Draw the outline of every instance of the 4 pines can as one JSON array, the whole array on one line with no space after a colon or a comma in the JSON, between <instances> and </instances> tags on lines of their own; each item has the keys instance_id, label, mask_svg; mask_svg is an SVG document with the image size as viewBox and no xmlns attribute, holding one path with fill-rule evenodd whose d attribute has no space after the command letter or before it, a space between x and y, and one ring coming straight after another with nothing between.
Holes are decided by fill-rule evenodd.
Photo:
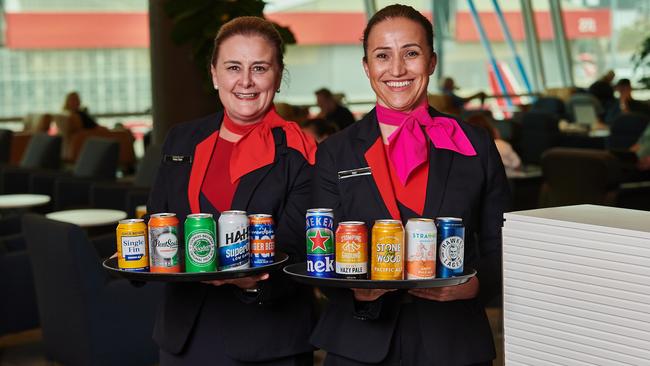
<instances>
[{"instance_id":1,"label":"4 pines can","mask_svg":"<svg viewBox=\"0 0 650 366\"><path fill-rule=\"evenodd\" d=\"M406 279L427 279L434 278L436 273L437 230L433 220L424 218L413 218L408 220L406 227Z\"/></svg>"},{"instance_id":2,"label":"4 pines can","mask_svg":"<svg viewBox=\"0 0 650 366\"><path fill-rule=\"evenodd\" d=\"M307 271L310 275L319 277L332 278L336 276L335 269L334 251L333 214L333 210L326 208L315 208L307 210L306 217L306 235Z\"/></svg>"},{"instance_id":3,"label":"4 pines can","mask_svg":"<svg viewBox=\"0 0 650 366\"><path fill-rule=\"evenodd\" d=\"M186 272L211 272L216 270L217 255L216 240L216 225L212 215L207 213L188 214L184 226L185 248L185 268Z\"/></svg>"},{"instance_id":4,"label":"4 pines can","mask_svg":"<svg viewBox=\"0 0 650 366\"><path fill-rule=\"evenodd\" d=\"M347 221L339 223L336 233L336 259L335 261L336 273L340 278L355 279L366 279L368 263L367 256L367 230L364 222L356 221Z\"/></svg>"},{"instance_id":5,"label":"4 pines can","mask_svg":"<svg viewBox=\"0 0 650 366\"><path fill-rule=\"evenodd\" d=\"M178 241L178 227L179 221L174 213L159 213L151 215L148 226L149 234L149 242L150 272L176 273L181 272L181 268Z\"/></svg>"},{"instance_id":6,"label":"4 pines can","mask_svg":"<svg viewBox=\"0 0 650 366\"><path fill-rule=\"evenodd\" d=\"M385 219L383 220L376 220L372 230L371 269L371 280L403 280L404 254L404 229L400 220Z\"/></svg>"},{"instance_id":7,"label":"4 pines can","mask_svg":"<svg viewBox=\"0 0 650 366\"><path fill-rule=\"evenodd\" d=\"M229 210L231 211L223 211L218 221L219 227L219 270L225 270L245 269L250 267L249 221L245 211Z\"/></svg>"},{"instance_id":8,"label":"4 pines can","mask_svg":"<svg viewBox=\"0 0 650 366\"><path fill-rule=\"evenodd\" d=\"M147 253L147 227L142 219L128 219L119 221L116 231L118 259L118 267L123 270L132 271L145 272L149 270L149 261Z\"/></svg>"},{"instance_id":9,"label":"4 pines can","mask_svg":"<svg viewBox=\"0 0 650 366\"><path fill-rule=\"evenodd\" d=\"M250 225L250 245L251 267L257 267L271 264L274 262L275 246L275 230L273 218L270 214L254 214L248 216Z\"/></svg>"},{"instance_id":10,"label":"4 pines can","mask_svg":"<svg viewBox=\"0 0 650 366\"><path fill-rule=\"evenodd\" d=\"M438 250L437 277L446 278L457 276L463 274L464 255L464 245L465 229L461 218L449 217L441 217L436 219Z\"/></svg>"}]
</instances>

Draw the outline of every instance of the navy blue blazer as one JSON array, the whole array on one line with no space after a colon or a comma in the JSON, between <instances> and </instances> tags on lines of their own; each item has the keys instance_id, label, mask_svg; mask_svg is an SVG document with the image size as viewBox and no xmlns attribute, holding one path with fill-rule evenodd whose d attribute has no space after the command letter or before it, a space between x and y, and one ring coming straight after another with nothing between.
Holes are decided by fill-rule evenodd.
<instances>
[{"instance_id":1,"label":"navy blue blazer","mask_svg":"<svg viewBox=\"0 0 650 366\"><path fill-rule=\"evenodd\" d=\"M217 314L219 331L215 337L214 348L209 352L224 352L232 358L241 361L261 361L310 352L313 348L308 342L313 320L310 290L293 284L280 272L272 272L269 280L260 282L261 291L258 297L251 298L236 287L228 285L219 287L198 283L171 283L166 286L165 295L159 310L154 331L154 339L162 349L174 354L181 353L188 340L201 307L206 305ZM287 147L284 132L280 127L272 129L276 151L273 163L251 172L241 178L233 199L232 209L272 214L276 223L276 250L289 254L292 261L305 261L304 217L310 201L312 168L299 152ZM220 214L201 196L200 189L223 117L222 112L204 118L174 126L168 134L162 150L163 158L147 204L149 213L175 212L182 225L192 206L199 203L201 212L210 212L217 221ZM219 292L219 301L211 304L203 304L208 291Z\"/></svg>"},{"instance_id":2,"label":"navy blue blazer","mask_svg":"<svg viewBox=\"0 0 650 366\"><path fill-rule=\"evenodd\" d=\"M429 172L423 216L432 218L444 216L461 217L465 225L465 268L476 268L480 284L480 295L476 299L446 302L439 302L422 299L399 291L384 295L370 307L373 311L360 315L351 290L332 290L325 292L331 300L311 337L312 343L330 353L358 361L372 363L381 362L388 354L392 337L405 301L414 305L407 307L416 311L421 326L403 337L420 337L432 365L464 365L494 359L495 352L489 324L482 305L501 292L501 265L502 251L501 230L504 212L509 204L510 194L505 171L494 143L486 130L458 121L476 151L477 156L466 156L444 149L437 149L429 142ZM374 109L364 118L319 145L314 182L314 207L334 208L335 221L362 220L371 228L374 220L395 217L394 212L399 212L404 223L416 214L401 208L390 189L390 177L373 170L371 174L339 179L337 172L373 166L372 162L383 149L374 149L382 142ZM430 115L450 117L430 108Z\"/></svg>"}]
</instances>

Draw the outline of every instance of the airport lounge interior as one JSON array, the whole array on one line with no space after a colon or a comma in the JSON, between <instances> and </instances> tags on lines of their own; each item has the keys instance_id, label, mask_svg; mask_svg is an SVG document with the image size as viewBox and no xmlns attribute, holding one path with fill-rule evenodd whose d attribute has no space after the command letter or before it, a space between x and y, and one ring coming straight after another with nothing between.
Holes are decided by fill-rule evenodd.
<instances>
[{"instance_id":1,"label":"airport lounge interior","mask_svg":"<svg viewBox=\"0 0 650 366\"><path fill-rule=\"evenodd\" d=\"M443 366L650 365L650 0L0 0L0 366L163 366L192 365L259 366L364 365Z\"/></svg>"}]
</instances>

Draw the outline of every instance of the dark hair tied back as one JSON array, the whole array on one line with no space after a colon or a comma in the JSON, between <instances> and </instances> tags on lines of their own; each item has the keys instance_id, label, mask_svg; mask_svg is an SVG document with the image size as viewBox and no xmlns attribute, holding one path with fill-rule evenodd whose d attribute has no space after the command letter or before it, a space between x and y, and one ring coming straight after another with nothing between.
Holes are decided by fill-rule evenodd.
<instances>
[{"instance_id":1,"label":"dark hair tied back","mask_svg":"<svg viewBox=\"0 0 650 366\"><path fill-rule=\"evenodd\" d=\"M225 24L221 27L214 40L214 44L210 64L214 66L218 57L219 48L223 42L229 38L237 35L250 36L259 36L263 38L274 48L280 69L284 69L283 41L279 33L271 23L261 17L247 16L235 18Z\"/></svg>"},{"instance_id":2,"label":"dark hair tied back","mask_svg":"<svg viewBox=\"0 0 650 366\"><path fill-rule=\"evenodd\" d=\"M372 16L364 30L363 37L364 59L367 59L368 47L368 37L373 27L384 20L396 18L405 18L414 21L422 27L425 33L427 42L432 53L434 52L433 40L434 36L432 23L423 15L412 7L400 4L395 4L386 7L380 10Z\"/></svg>"}]
</instances>

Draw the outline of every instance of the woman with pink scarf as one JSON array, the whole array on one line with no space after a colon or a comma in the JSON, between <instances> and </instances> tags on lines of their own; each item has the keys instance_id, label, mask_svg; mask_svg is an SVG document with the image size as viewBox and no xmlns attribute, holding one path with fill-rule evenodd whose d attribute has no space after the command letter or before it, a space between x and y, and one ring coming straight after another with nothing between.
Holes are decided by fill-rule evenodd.
<instances>
[{"instance_id":1,"label":"woman with pink scarf","mask_svg":"<svg viewBox=\"0 0 650 366\"><path fill-rule=\"evenodd\" d=\"M329 302L311 338L312 344L327 351L326 365L491 365L495 350L490 328L484 309L485 304L501 292L501 226L510 196L505 172L493 140L484 129L470 125L435 110L427 104L427 87L437 61L433 46L432 24L414 8L401 5L391 5L377 12L370 20L364 32L364 51L363 66L377 98L376 108L363 119L320 144L317 154L313 207L328 207L334 209L335 221L361 220L370 228L376 219L398 219L405 223L412 217L460 217L465 225L465 268L477 269L477 275L465 284L450 287L403 290L325 290Z\"/></svg>"}]
</instances>

